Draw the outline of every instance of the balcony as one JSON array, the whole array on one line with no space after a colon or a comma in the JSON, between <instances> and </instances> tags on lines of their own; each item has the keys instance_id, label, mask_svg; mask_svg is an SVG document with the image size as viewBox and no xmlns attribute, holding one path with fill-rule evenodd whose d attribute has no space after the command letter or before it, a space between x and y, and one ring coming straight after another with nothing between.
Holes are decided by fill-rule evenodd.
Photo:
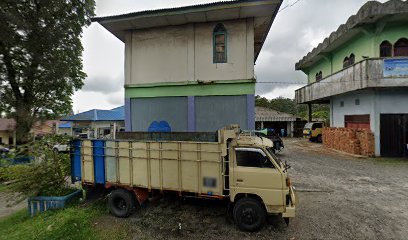
<instances>
[{"instance_id":1,"label":"balcony","mask_svg":"<svg viewBox=\"0 0 408 240\"><path fill-rule=\"evenodd\" d=\"M330 97L348 92L364 89L371 88L396 87L408 87L408 58L388 58L384 59L376 58L369 58L361 61L347 68L328 76L320 81L312 83L296 90L296 100L298 104L313 103L323 103L328 102Z\"/></svg>"}]
</instances>

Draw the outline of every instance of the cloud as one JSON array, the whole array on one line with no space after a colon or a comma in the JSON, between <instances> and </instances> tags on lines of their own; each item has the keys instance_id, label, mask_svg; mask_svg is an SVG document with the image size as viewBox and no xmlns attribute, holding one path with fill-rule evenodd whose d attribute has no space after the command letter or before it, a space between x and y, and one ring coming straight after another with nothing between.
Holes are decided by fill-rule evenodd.
<instances>
[{"instance_id":1,"label":"cloud","mask_svg":"<svg viewBox=\"0 0 408 240\"><path fill-rule=\"evenodd\" d=\"M295 94L295 90L301 87L303 85L290 85L292 86L278 87L274 88L273 90L259 96L271 99L279 97L283 97L293 99Z\"/></svg>"},{"instance_id":2,"label":"cloud","mask_svg":"<svg viewBox=\"0 0 408 240\"><path fill-rule=\"evenodd\" d=\"M124 88L124 81L123 77L120 77L112 78L108 76L103 77L101 76L93 76L87 78L83 87L81 90L85 92L92 92L109 93L116 92Z\"/></svg>"},{"instance_id":3,"label":"cloud","mask_svg":"<svg viewBox=\"0 0 408 240\"><path fill-rule=\"evenodd\" d=\"M85 92L81 90L74 94L73 99L74 103L81 103L74 106L74 113L81 112L93 109L106 109L106 110L115 108L124 104L124 95L123 91L120 91L112 93L106 94L98 92Z\"/></svg>"}]
</instances>

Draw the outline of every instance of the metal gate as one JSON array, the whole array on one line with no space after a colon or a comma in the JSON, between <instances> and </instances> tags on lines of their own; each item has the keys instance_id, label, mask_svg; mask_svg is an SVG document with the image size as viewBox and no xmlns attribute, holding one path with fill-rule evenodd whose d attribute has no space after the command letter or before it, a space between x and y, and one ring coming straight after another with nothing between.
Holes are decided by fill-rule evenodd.
<instances>
[{"instance_id":1,"label":"metal gate","mask_svg":"<svg viewBox=\"0 0 408 240\"><path fill-rule=\"evenodd\" d=\"M381 156L390 157L408 157L408 114L381 114L380 119L380 138L381 152Z\"/></svg>"}]
</instances>

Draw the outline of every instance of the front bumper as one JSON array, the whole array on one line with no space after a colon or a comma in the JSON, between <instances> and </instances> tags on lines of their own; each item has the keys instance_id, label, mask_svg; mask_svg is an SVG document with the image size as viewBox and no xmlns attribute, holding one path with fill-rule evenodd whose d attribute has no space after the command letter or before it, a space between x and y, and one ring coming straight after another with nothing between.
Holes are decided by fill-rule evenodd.
<instances>
[{"instance_id":1,"label":"front bumper","mask_svg":"<svg viewBox=\"0 0 408 240\"><path fill-rule=\"evenodd\" d=\"M293 185L289 189L289 196L287 196L291 198L289 200L287 203L286 207L285 208L285 212L281 214L283 218L293 218L295 217L296 201L296 196Z\"/></svg>"}]
</instances>

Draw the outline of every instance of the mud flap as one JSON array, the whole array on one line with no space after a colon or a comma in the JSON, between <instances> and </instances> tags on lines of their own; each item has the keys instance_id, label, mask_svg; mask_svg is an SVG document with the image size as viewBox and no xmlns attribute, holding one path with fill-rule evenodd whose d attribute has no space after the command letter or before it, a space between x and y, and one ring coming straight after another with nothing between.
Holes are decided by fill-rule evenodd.
<instances>
[{"instance_id":1,"label":"mud flap","mask_svg":"<svg viewBox=\"0 0 408 240\"><path fill-rule=\"evenodd\" d=\"M234 224L233 213L234 203L230 202L229 202L227 207L226 214L226 219L227 223L229 223Z\"/></svg>"}]
</instances>

